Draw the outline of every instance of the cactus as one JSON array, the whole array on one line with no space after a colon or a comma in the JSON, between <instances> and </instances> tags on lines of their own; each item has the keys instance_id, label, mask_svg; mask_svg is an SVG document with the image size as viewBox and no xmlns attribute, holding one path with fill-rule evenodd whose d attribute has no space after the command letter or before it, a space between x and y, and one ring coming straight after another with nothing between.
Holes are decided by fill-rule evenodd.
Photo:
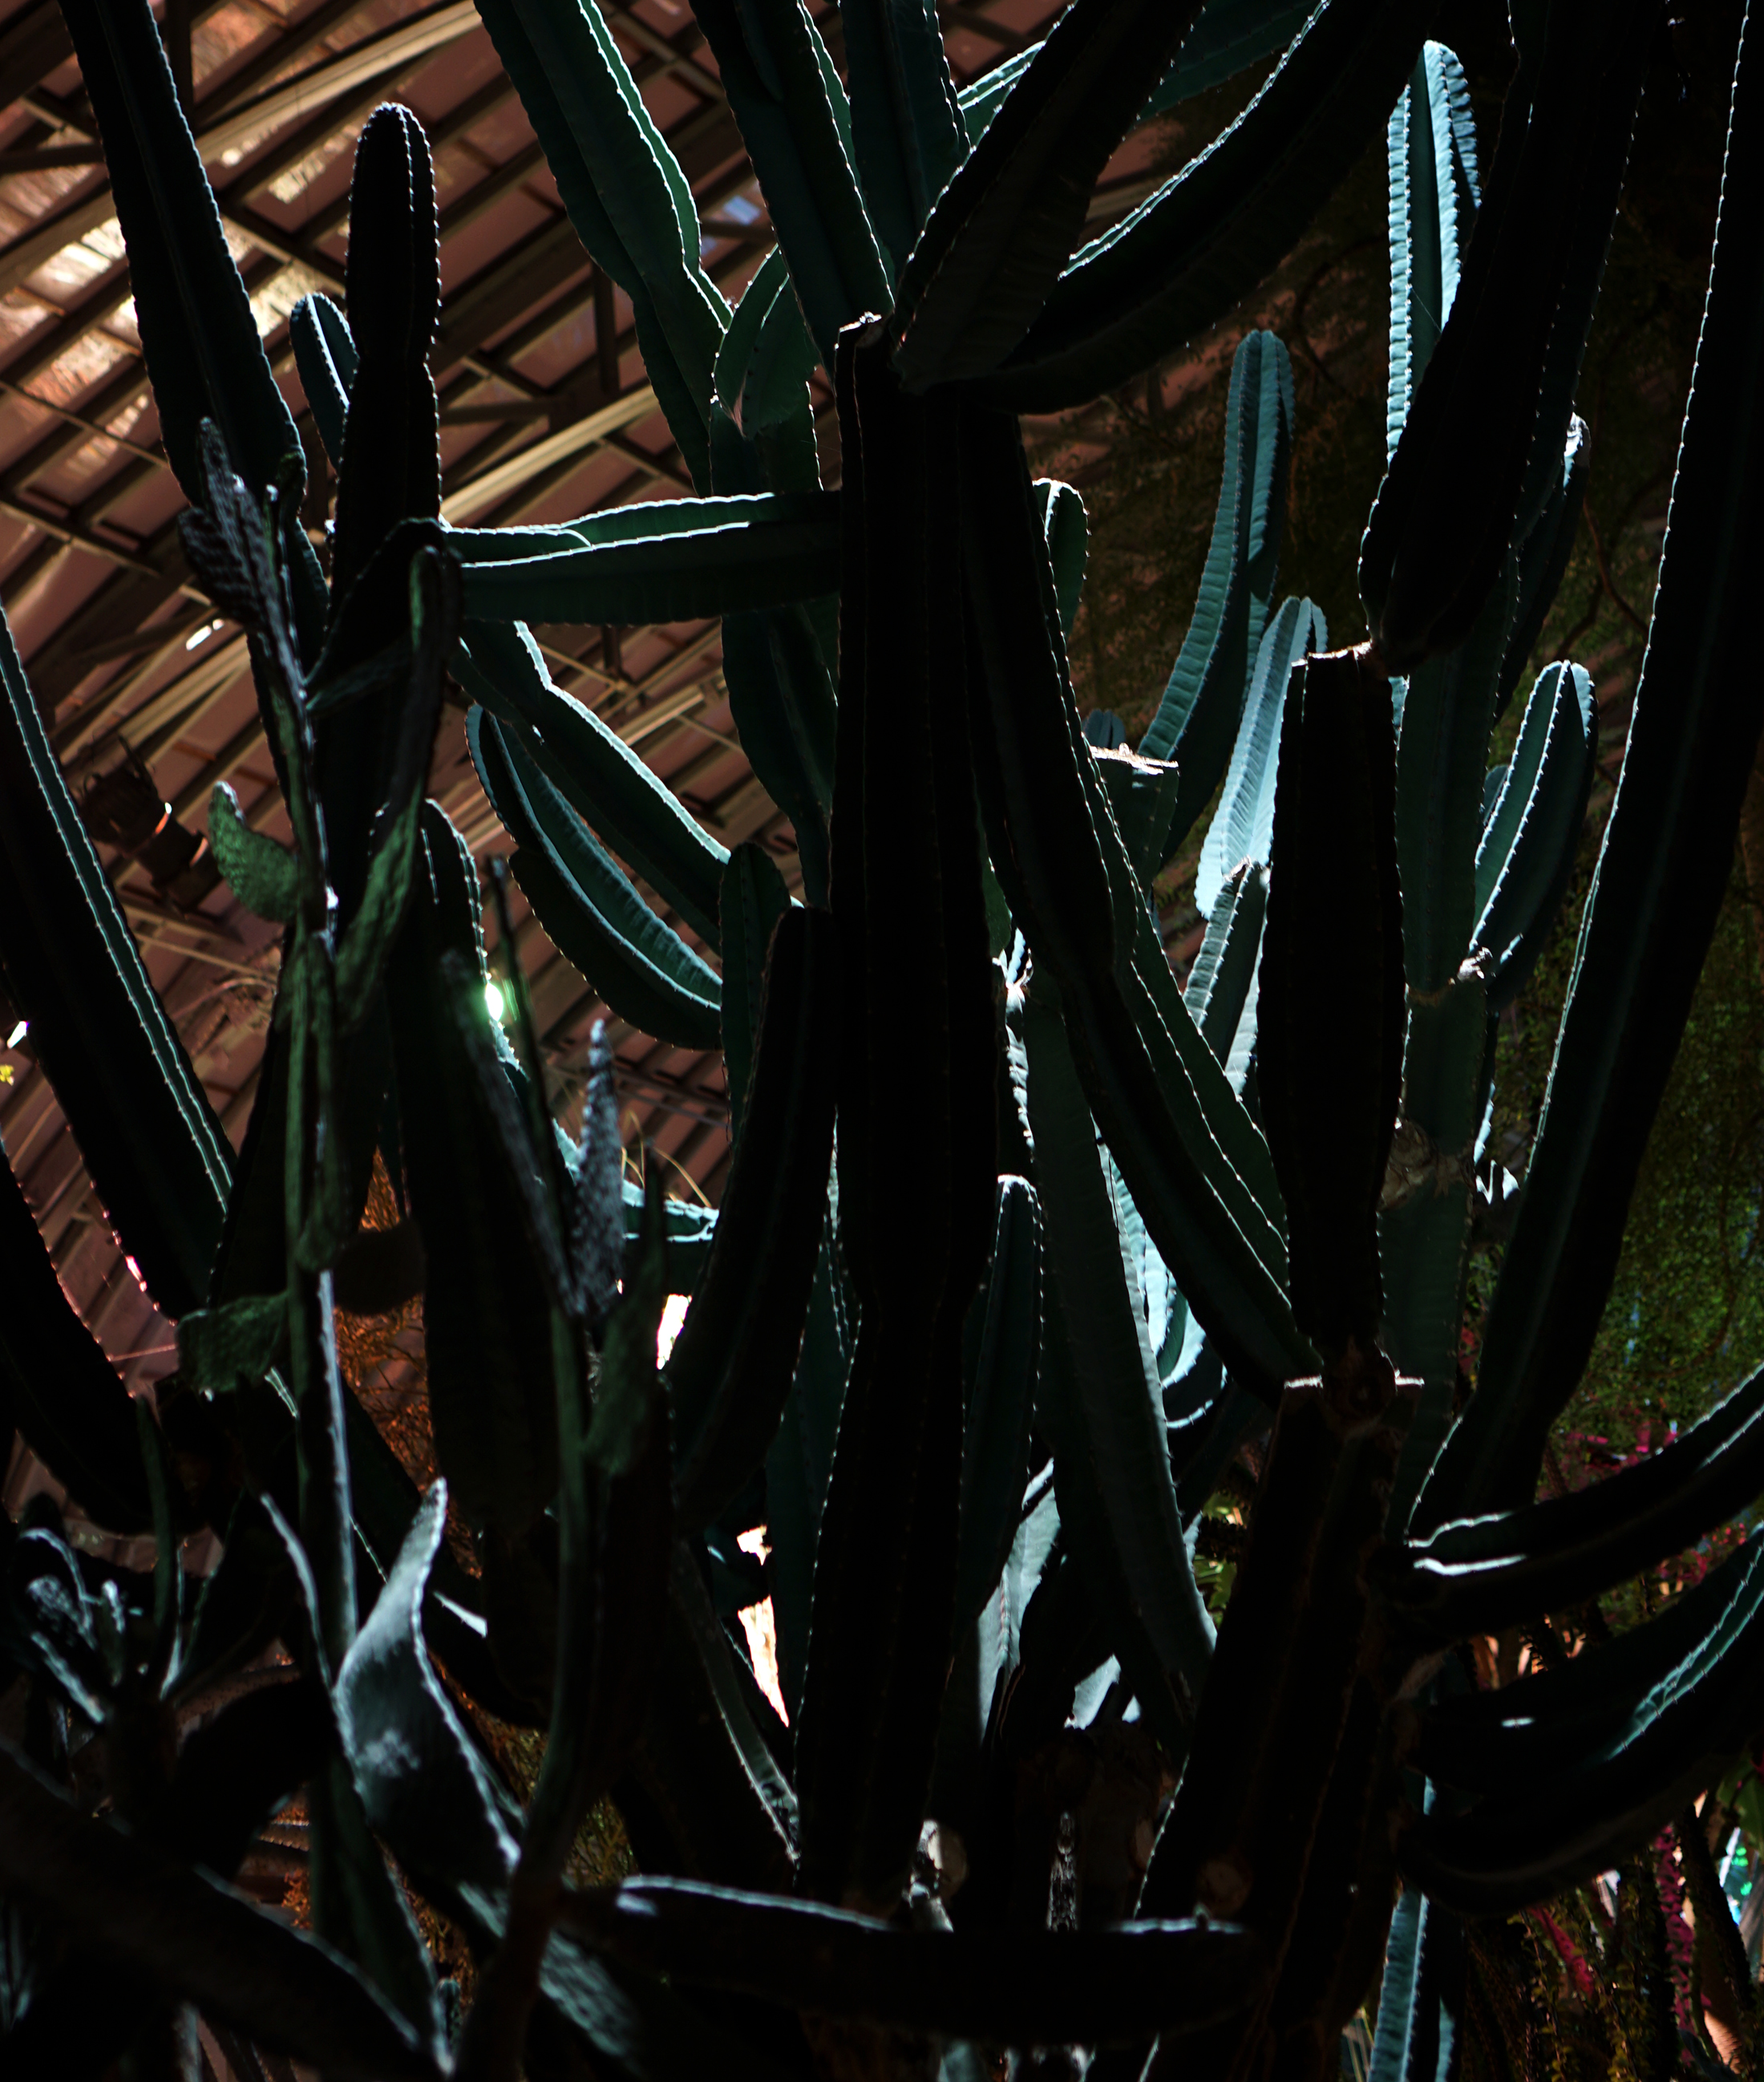
<instances>
[{"instance_id":1,"label":"cactus","mask_svg":"<svg viewBox=\"0 0 1764 2082\"><path fill-rule=\"evenodd\" d=\"M1075 0L1042 44L958 95L928 0L847 0L842 81L801 0L694 0L781 241L732 310L703 273L691 194L597 13L573 0L480 0L575 225L630 297L646 362L697 493L558 526L495 531L444 525L434 455L432 190L419 127L387 109L364 133L353 188L347 311L314 297L294 314L303 383L339 471L329 584L296 523L303 472L144 0L63 0L115 182L192 571L253 639L253 665L294 831L287 851L251 832L223 789L210 811L216 858L240 900L284 927L266 1072L235 1158L156 997L75 816L10 640L0 646L0 940L10 990L121 1235L179 1334L180 1370L156 1418L132 1411L72 1314L9 1174L0 1393L28 1443L111 1524L152 1529L150 1574L82 1559L44 1514L6 1530L8 1676L29 1688L24 1747L0 1743L0 1891L35 1962L8 2057L57 2044L98 1953L124 1969L101 2022L83 2021L95 2072L191 2005L242 2038L339 2076L934 2072L954 2082L1006 2049L1093 2048L1108 2076L1320 2076L1383 1963L1374 2064L1381 2078L1449 2066L1461 2003L1465 1917L1535 1902L1634 1858L1763 1717L1764 1578L1749 1545L1678 1604L1608 1644L1495 1692L1476 1689L1457 1649L1679 1552L1764 1490L1761 1375L1666 1449L1592 1493L1536 1501L1548 1428L1574 1386L1609 1288L1623 1214L1720 901L1764 693L1741 647L1763 442L1764 112L1744 29L1697 377L1622 782L1582 928L1537 1146L1467 1401L1457 1363L1494 1018L1522 981L1563 900L1593 751L1592 688L1572 660L1531 686L1505 771L1487 752L1559 579L1585 483L1575 387L1656 11L1584 0L1520 15L1522 61L1497 148L1480 161L1461 71L1392 0ZM1031 479L1014 413L1082 402L1224 315L1387 122L1393 255L1388 471L1362 546L1370 635L1329 651L1320 616L1275 590L1294 409L1290 366L1272 334L1237 350L1218 518L1194 626L1133 752L1080 723L1065 648L1084 564L1081 502ZM736 1149L709 1225L621 1178L609 1062L596 1055L578 1139L553 1121L517 968L512 1042L486 1018L482 895L457 836L420 786L450 671L473 700L470 752L516 851L511 868L547 931L623 1016L693 1044L721 1041ZM551 681L533 622L723 616L734 706L756 772L796 824L805 903L751 847L728 853L592 714ZM419 1497L336 1361L333 1312L377 1154L421 1236L436 1454L443 1478ZM1292 40L1239 122L1122 225L1086 245L1084 201L1139 116ZM226 1885L254 1831L297 1793L311 1821L313 1932L259 1915ZM764 1524L789 1726L770 1705L716 1602L738 1536ZM1185 990L1162 949L1150 885L1221 789L1200 850L1206 943ZM1210 1605L1196 1579L1202 1507L1261 1440L1249 1535ZM475 2001L445 2022L406 1887L464 1934L477 1962ZM587 1889L568 1877L583 1818L610 1793L642 1876ZM545 1733L523 1806L499 1782L461 1701ZM179 1719L272 1641L287 1682L245 1694L178 1746ZM107 1814L49 1734L48 1704L102 1735ZM818 360L838 401L841 478L823 487L805 379ZM201 1523L225 1557L198 1595L176 1541ZM692 1301L671 1356L655 1359L662 1297ZM477 1542L473 1576L442 1540L450 1505Z\"/></svg>"}]
</instances>

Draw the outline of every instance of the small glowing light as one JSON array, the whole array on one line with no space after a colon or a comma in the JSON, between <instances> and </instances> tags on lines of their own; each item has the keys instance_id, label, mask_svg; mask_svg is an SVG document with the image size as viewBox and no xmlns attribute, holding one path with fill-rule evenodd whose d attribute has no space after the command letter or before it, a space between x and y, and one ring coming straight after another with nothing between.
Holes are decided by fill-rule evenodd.
<instances>
[{"instance_id":1,"label":"small glowing light","mask_svg":"<svg viewBox=\"0 0 1764 2082\"><path fill-rule=\"evenodd\" d=\"M499 984L493 980L487 980L484 987L485 1001L491 1018L499 1023L504 1016L505 1003L503 994Z\"/></svg>"},{"instance_id":2,"label":"small glowing light","mask_svg":"<svg viewBox=\"0 0 1764 2082\"><path fill-rule=\"evenodd\" d=\"M6 1045L9 1049L15 1049L28 1032L28 1019L20 1018L7 1035Z\"/></svg>"},{"instance_id":3,"label":"small glowing light","mask_svg":"<svg viewBox=\"0 0 1764 2082\"><path fill-rule=\"evenodd\" d=\"M788 1727L789 1716L782 1693L777 1658L777 1630L773 1601L768 1597L756 1604L742 1608L738 1615L747 1640L755 1677L783 1723ZM753 1528L738 1536L739 1549L764 1561L771 1551L765 1526Z\"/></svg>"},{"instance_id":4,"label":"small glowing light","mask_svg":"<svg viewBox=\"0 0 1764 2082\"><path fill-rule=\"evenodd\" d=\"M222 617L217 617L196 630L186 640L184 647L187 652L193 652L220 630L222 626Z\"/></svg>"},{"instance_id":5,"label":"small glowing light","mask_svg":"<svg viewBox=\"0 0 1764 2082\"><path fill-rule=\"evenodd\" d=\"M133 1256L125 1255L124 1262L129 1272L143 1292L147 1292L145 1280L137 1262Z\"/></svg>"},{"instance_id":6,"label":"small glowing light","mask_svg":"<svg viewBox=\"0 0 1764 2082\"><path fill-rule=\"evenodd\" d=\"M657 1364L659 1368L666 1364L689 1308L689 1296L671 1293L666 1299L659 1324L657 1340Z\"/></svg>"}]
</instances>

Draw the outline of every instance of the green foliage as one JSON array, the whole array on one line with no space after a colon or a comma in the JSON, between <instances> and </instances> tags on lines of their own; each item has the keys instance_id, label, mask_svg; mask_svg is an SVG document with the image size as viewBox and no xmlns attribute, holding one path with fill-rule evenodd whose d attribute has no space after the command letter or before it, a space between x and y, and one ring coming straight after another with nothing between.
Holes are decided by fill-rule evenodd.
<instances>
[{"instance_id":1,"label":"green foliage","mask_svg":"<svg viewBox=\"0 0 1764 2082\"><path fill-rule=\"evenodd\" d=\"M1764 1718L1764 1566L1701 1546L1764 1487L1754 1288L1764 989L1728 864L1764 708L1750 626L1764 463L1764 107L1744 62L1665 546L1615 795L1585 830L1598 746L1591 672L1546 642L1584 498L1602 594L1638 622L1596 531L1621 470L1601 460L1620 334L1592 333L1652 18L1585 0L1524 13L1497 154L1478 154L1471 79L1395 0L1078 0L1004 90L965 107L915 0L851 13L852 98L798 0L697 0L781 253L730 316L699 260L684 179L608 34L570 0L485 0L487 19L595 259L634 298L640 339L700 495L534 530L452 530L438 520L428 349L436 312L427 145L406 111L369 123L352 192L349 310L305 307L295 333L328 446L342 458L332 597L288 524L299 470L140 0L69 9L107 150L162 169L124 229L192 510L193 572L253 639L293 849L266 848L218 799L217 853L242 897L287 934L269 1056L245 1151L226 1160L88 844L9 647L0 753L0 952L113 1214L181 1321L162 1431L129 1409L51 1277L15 1186L0 1240L23 1299L0 1391L28 1442L120 1525L151 1524L152 1572L100 1571L61 1537L53 1512L3 1530L7 1681L25 1686L24 1747L0 1746L0 1883L27 1962L3 2046L22 2063L52 2029L88 1945L118 1961L95 2067L140 2061L183 2004L336 2074L968 2075L998 2050L1106 2046L1121 2073L1332 2071L1385 1961L1371 2063L1381 2082L1448 2071L1459 2029L1488 2074L1526 2071L1547 2004L1538 1931L1589 1995L1590 1953L1610 1967L1607 2004L1554 2040L1664 2072L1679 1902L1649 1851L1669 1825L1701 1934L1689 2015L1723 1976L1742 2043L1757 2004L1699 1824ZM481 891L460 836L421 790L450 669L479 706L473 757L518 848L513 872L562 950L636 1025L694 1046L719 1040L739 1085L735 1161L715 1222L626 1189L611 1060L597 1043L579 1135L555 1122L518 966L511 1035L488 1019ZM726 649L756 771L799 829L806 904L747 848L732 855L552 681L521 619L728 617ZM379 1164L420 1241L436 1481L417 1496L337 1361L342 1284ZM1254 286L1300 348L1252 328L1185 407L1153 374L1138 441L1088 525L1077 489L1033 478L1013 407L1098 405ZM297 1937L220 1885L290 1797L305 1802L318 1937ZM1124 225L1082 245L1088 193L1155 79L1171 179ZM1568 1495L1556 1443L1750 1376L1701 1423ZM272 1641L286 1650L285 1698L234 1699L179 1751L179 1705L211 1693ZM473 1959L473 2001L445 2047L434 1956L389 1861ZM583 1887L577 1847L611 1794L642 1878ZM769 1592L791 1726L727 1623ZM1199 959L1179 984L1156 904L1198 869ZM833 381L842 481L823 487L803 387L812 352ZM1217 504L1167 525L1172 458L1223 452ZM1536 1906L1613 1867L1623 1888L1609 1932ZM187 1527L223 1532L224 1558L193 1605L174 1555ZM517 1798L497 1782L480 1715L533 1735ZM1362 297L1381 224L1391 242L1388 324ZM1639 1582L1639 1622L1612 1637L1599 1598ZM103 1759L101 1812L65 1730L91 1731ZM720 957L720 970L656 914L637 875ZM655 1342L664 1296L690 1289L671 1357ZM1092 696L1125 691L1081 723L1068 640ZM504 948L513 942L502 863L491 882Z\"/></svg>"}]
</instances>

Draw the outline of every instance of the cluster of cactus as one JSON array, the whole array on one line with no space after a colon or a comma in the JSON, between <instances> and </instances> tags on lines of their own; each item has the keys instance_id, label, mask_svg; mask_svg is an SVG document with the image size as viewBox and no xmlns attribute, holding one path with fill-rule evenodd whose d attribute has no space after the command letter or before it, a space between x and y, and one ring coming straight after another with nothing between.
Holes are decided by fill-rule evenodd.
<instances>
[{"instance_id":1,"label":"cluster of cactus","mask_svg":"<svg viewBox=\"0 0 1764 2082\"><path fill-rule=\"evenodd\" d=\"M184 539L215 609L249 630L259 698L293 832L292 851L255 832L223 787L208 834L240 900L285 929L269 1055L235 1157L81 829L10 639L0 645L0 929L7 985L111 1217L179 1338L154 1418L71 1314L11 1174L1 1182L0 1409L96 1519L152 1530L158 1561L135 1577L75 1553L52 1511L6 1528L1 1638L23 1701L21 1743L0 1745L0 2008L9 2070L178 2072L199 2010L252 2072L253 2044L333 2077L935 2074L974 2077L1004 2052L1111 2077L1335 2072L1342 2029L1377 1987L1381 2077L1452 2071L1467 1916L1511 1909L1619 1865L1714 1781L1764 1721L1764 1577L1754 1545L1610 1644L1490 1692L1466 1679L1465 1637L1579 1605L1730 1517L1764 1486L1764 1373L1653 1457L1574 1496L1535 1501L1548 1429L1572 1394L1727 875L1764 685L1743 650L1764 461L1764 113L1742 29L1721 211L1646 665L1473 1391L1459 1370L1471 1229L1499 1166L1487 1146L1495 1022L1559 912L1591 782L1596 718L1587 673L1550 664L1526 695L1511 759L1488 772L1579 521L1586 454L1574 395L1660 0L1514 0L1517 68L1496 150L1480 162L1458 62L1411 0L1075 0L1041 45L958 95L929 0L844 0L843 83L801 0L693 0L780 241L731 311L705 272L691 193L596 8L581 0L479 0L594 261L629 295L650 377L699 494L551 527L455 529L439 520L435 204L419 125L387 107L368 123L356 163L346 314L322 297L297 310L301 379L338 477L327 574L301 522L303 453L258 338L145 0L63 0L112 173ZM1290 247L1328 191L1387 125L1392 198L1388 473L1363 545L1367 641L1335 652L1307 600L1276 600L1293 409L1290 369L1273 335L1252 334L1232 367L1223 487L1198 610L1149 730L1081 722L1064 649L1084 563L1081 501L1031 478L1015 414L1079 406L1224 317ZM553 1119L514 966L512 1041L485 1012L482 900L471 858L422 786L451 674L473 702L467 729L513 875L555 944L642 1030L722 1047L735 1152L714 1220L625 1181L604 1050L592 1063L578 1136ZM722 617L725 671L744 748L796 832L803 901L773 859L714 843L621 741L552 682L526 626ZM360 1224L381 1160L422 1247L434 1452L444 1478L420 1497L339 1370L338 1283L370 1291L386 1245ZM1286 47L1244 116L1122 225L1081 244L1092 188L1147 111ZM311 1932L270 1917L228 1886L256 1831L297 1794L311 1841ZM1199 855L1206 940L1185 988L1160 937L1151 881L1218 797ZM751 1596L739 1540L763 1524L787 1728L727 1622ZM486 1761L461 1694L545 1734L538 1780L522 1808ZM1249 1519L1220 1620L1196 1583L1205 1507L1237 1484ZM611 1888L572 1882L583 1819L611 1793L642 1874ZM472 2000L438 1983L413 1894L464 1932L477 1963ZM841 469L821 484L807 378L819 362L836 392ZM205 1523L225 1540L200 1587L179 1566L180 1537ZM663 1298L691 1304L665 1368L655 1362Z\"/></svg>"}]
</instances>

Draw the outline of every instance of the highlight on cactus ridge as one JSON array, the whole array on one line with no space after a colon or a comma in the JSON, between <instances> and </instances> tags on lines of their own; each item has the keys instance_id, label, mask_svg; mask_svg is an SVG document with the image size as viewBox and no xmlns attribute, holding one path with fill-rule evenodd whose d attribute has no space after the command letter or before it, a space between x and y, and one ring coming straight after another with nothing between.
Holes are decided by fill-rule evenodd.
<instances>
[{"instance_id":1,"label":"highlight on cactus ridge","mask_svg":"<svg viewBox=\"0 0 1764 2082\"><path fill-rule=\"evenodd\" d=\"M1701 1421L1593 1488L1539 1495L1552 1429L1586 1367L1625 1216L1716 923L1764 706L1749 652L1764 463L1764 62L1742 26L1695 380L1621 779L1586 901L1530 1166L1508 1180L1492 1142L1496 1030L1556 926L1582 832L1598 749L1595 686L1573 656L1528 676L1586 483L1582 362L1661 8L1657 0L1514 0L1514 73L1495 137L1479 136L1463 70L1413 0L1073 0L1041 43L957 92L931 0L844 0L842 74L802 0L693 0L777 247L731 309L703 264L691 191L598 10L580 0L478 0L583 245L626 297L692 494L563 525L459 528L442 520L435 386L438 224L428 144L406 109L379 108L361 132L351 196L347 295L297 310L298 373L336 473L327 555L301 520L307 462L262 348L146 0L61 0L111 174L194 582L248 634L293 833L284 846L224 788L209 811L214 856L239 901L282 929L268 1056L235 1156L144 970L8 638L0 645L0 963L115 1229L179 1339L157 1415L129 1399L59 1285L9 1170L0 1398L41 1459L106 1525L150 1532L158 1558L134 1574L93 1563L48 1511L1 1528L0 2054L20 2072L194 2072L175 2066L192 2015L326 2076L1324 2077L1349 2043L1381 2081L1502 2071L1475 2035L1471 1920L1537 1910L1565 1889L1619 1875L1604 1958L1639 2075L1712 2059L1673 2016L1667 1921L1687 1890L1711 2009L1748 2072L1764 2050L1745 1952L1694 1806L1764 1728L1764 1574L1754 1542L1610 1638L1598 1594L1694 1545L1764 1493L1764 1370ZM1031 477L1018 417L1084 406L1232 310L1290 250L1367 147L1386 142L1391 226L1385 474L1359 545L1364 630L1278 586L1296 409L1291 357L1273 331L1236 348L1210 544L1192 621L1136 745L1108 715L1080 719L1067 646L1086 575L1086 514L1071 486ZM643 1033L724 1052L733 1163L714 1216L626 1174L609 1048L597 1049L578 1129L555 1119L518 963L487 1012L487 904L510 939L507 879L614 1012ZM532 630L723 617L723 659L743 747L802 860L797 892L751 844L726 849L592 711L564 692ZM337 1298L360 1262L368 1195L394 1191L419 1239L432 1449L440 1474L419 1494L339 1366ZM1110 230L1087 238L1091 192L1139 122L1249 63L1278 57L1239 117ZM423 785L450 681L478 773L515 849L481 888L469 850ZM297 1798L308 1825L309 1922L268 1916L230 1885L246 1846ZM1205 943L1180 987L1156 926L1151 885L1194 834ZM1459 1363L1478 1213L1518 1195L1472 1383ZM781 1713L758 1680L724 1578L763 1543ZM583 1825L610 1798L634 1869L585 1876ZM1487 1637L1523 1626L1541 1650L1516 1681L1488 1684ZM837 482L823 482L810 372L837 405ZM486 1736L528 1730L518 1798ZM199 1586L179 1540L210 1526L225 1544ZM229 1695L271 1643L286 1680Z\"/></svg>"}]
</instances>

